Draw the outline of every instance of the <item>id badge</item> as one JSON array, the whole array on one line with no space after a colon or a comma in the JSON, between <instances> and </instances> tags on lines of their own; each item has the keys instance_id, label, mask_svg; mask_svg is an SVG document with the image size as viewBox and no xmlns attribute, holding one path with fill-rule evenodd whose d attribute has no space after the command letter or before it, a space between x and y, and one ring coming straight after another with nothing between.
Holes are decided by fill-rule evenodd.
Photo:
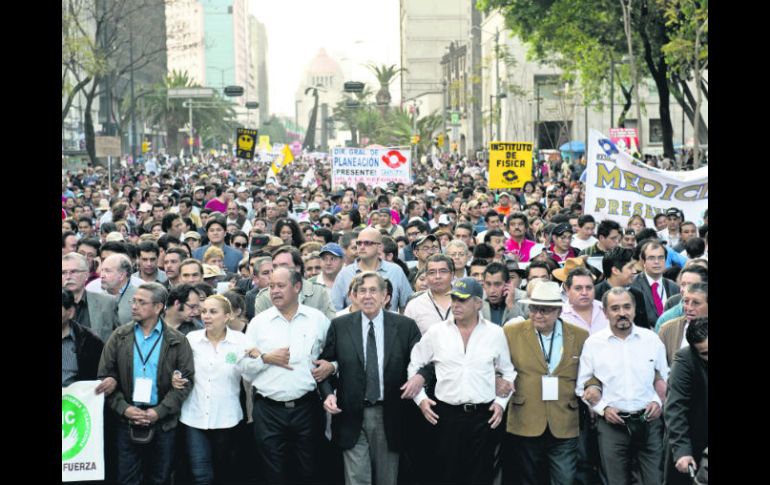
<instances>
[{"instance_id":1,"label":"id badge","mask_svg":"<svg viewBox=\"0 0 770 485\"><path fill-rule=\"evenodd\" d=\"M558 400L558 378L550 376L542 376L542 401L551 401Z\"/></svg>"},{"instance_id":2,"label":"id badge","mask_svg":"<svg viewBox=\"0 0 770 485\"><path fill-rule=\"evenodd\" d=\"M140 377L135 380L133 396L133 401L136 403L144 403L149 404L151 400L152 383L152 379L148 378Z\"/></svg>"}]
</instances>

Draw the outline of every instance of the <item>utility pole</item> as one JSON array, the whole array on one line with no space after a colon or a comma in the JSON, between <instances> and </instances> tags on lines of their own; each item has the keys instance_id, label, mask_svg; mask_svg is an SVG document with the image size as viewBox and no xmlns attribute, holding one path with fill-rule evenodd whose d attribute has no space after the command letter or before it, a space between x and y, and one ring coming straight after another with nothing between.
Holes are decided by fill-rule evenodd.
<instances>
[{"instance_id":1,"label":"utility pole","mask_svg":"<svg viewBox=\"0 0 770 485\"><path fill-rule=\"evenodd\" d=\"M321 151L328 151L328 136L329 132L328 113L328 103L322 103L321 106L322 128L321 137Z\"/></svg>"},{"instance_id":2,"label":"utility pole","mask_svg":"<svg viewBox=\"0 0 770 485\"><path fill-rule=\"evenodd\" d=\"M496 74L496 98L497 104L496 115L497 113L496 130L497 128L496 134L498 141L502 141L501 132L501 106L500 85L499 62L499 28L500 27L496 28L495 41L495 52Z\"/></svg>"},{"instance_id":3,"label":"utility pole","mask_svg":"<svg viewBox=\"0 0 770 485\"><path fill-rule=\"evenodd\" d=\"M189 136L188 140L190 157L192 157L193 153L193 116L192 112L193 100L190 98L188 98L189 128Z\"/></svg>"},{"instance_id":4,"label":"utility pole","mask_svg":"<svg viewBox=\"0 0 770 485\"><path fill-rule=\"evenodd\" d=\"M129 54L131 66L130 73L131 116L131 134L129 142L130 142L132 157L135 164L137 159L136 146L136 117L135 119L136 104L134 86L134 69L133 46L133 29L131 25L129 25L129 33L130 37L129 46Z\"/></svg>"},{"instance_id":5,"label":"utility pole","mask_svg":"<svg viewBox=\"0 0 770 485\"><path fill-rule=\"evenodd\" d=\"M448 143L447 128L447 113L448 109L447 100L447 81L445 78L442 82L443 98L443 110L442 114L443 130L442 134L444 143L441 149L446 152L446 144Z\"/></svg>"},{"instance_id":6,"label":"utility pole","mask_svg":"<svg viewBox=\"0 0 770 485\"><path fill-rule=\"evenodd\" d=\"M615 62L613 58L611 58L610 81L610 107L611 111L610 115L610 128L614 127L615 122L614 115L614 68Z\"/></svg>"}]
</instances>

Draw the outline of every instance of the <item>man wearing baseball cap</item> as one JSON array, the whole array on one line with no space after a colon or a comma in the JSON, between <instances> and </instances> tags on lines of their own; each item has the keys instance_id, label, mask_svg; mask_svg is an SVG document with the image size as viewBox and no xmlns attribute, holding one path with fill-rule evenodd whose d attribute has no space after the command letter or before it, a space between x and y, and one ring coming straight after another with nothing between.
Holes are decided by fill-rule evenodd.
<instances>
[{"instance_id":1,"label":"man wearing baseball cap","mask_svg":"<svg viewBox=\"0 0 770 485\"><path fill-rule=\"evenodd\" d=\"M502 398L495 395L495 375L499 372L506 381L513 382L516 375L502 328L480 316L483 292L481 285L474 278L461 278L454 282L450 293L452 300L452 315L440 323L431 326L412 350L407 376L412 377L424 366L434 362L437 378L435 390L436 401L429 398L423 389L414 399L426 420L436 426L436 447L437 465L434 478L441 483L492 483L494 471L494 453L500 437L494 430L500 425L509 397Z\"/></svg>"},{"instance_id":2,"label":"man wearing baseball cap","mask_svg":"<svg viewBox=\"0 0 770 485\"><path fill-rule=\"evenodd\" d=\"M376 219L379 223L373 226L377 229L385 229L390 237L396 239L399 237L405 236L404 229L401 225L392 225L392 216L391 209L384 207L377 210L376 214L378 214L378 219Z\"/></svg>"},{"instance_id":3,"label":"man wearing baseball cap","mask_svg":"<svg viewBox=\"0 0 770 485\"><path fill-rule=\"evenodd\" d=\"M529 319L505 326L504 331L511 354L511 359L517 371L515 390L509 410L506 429L513 437L513 460L503 459L512 465L504 468L504 481L512 481L511 474L517 475L522 483L538 483L538 464L545 460L550 471L552 483L574 483L577 469L579 422L578 408L574 393L578 369L577 363L588 335L586 330L560 320L563 305L559 283L543 281L536 284L530 297L522 301L528 304Z\"/></svg>"},{"instance_id":4,"label":"man wearing baseball cap","mask_svg":"<svg viewBox=\"0 0 770 485\"><path fill-rule=\"evenodd\" d=\"M552 258L561 265L566 262L567 259L574 258L579 255L579 250L571 246L573 232L571 226L567 223L559 223L552 231L552 241L549 250Z\"/></svg>"},{"instance_id":5,"label":"man wearing baseball cap","mask_svg":"<svg viewBox=\"0 0 770 485\"><path fill-rule=\"evenodd\" d=\"M325 286L330 297L333 286L336 278L342 268L344 260L344 252L341 246L335 243L328 243L322 247L319 253L321 258L322 266L322 272L309 280L312 282L318 283Z\"/></svg>"},{"instance_id":6,"label":"man wearing baseball cap","mask_svg":"<svg viewBox=\"0 0 770 485\"><path fill-rule=\"evenodd\" d=\"M658 232L658 236L662 241L666 241L667 247L672 248L678 244L680 239L680 226L683 220L683 214L681 210L675 207L671 207L665 212L667 223L667 227Z\"/></svg>"}]
</instances>

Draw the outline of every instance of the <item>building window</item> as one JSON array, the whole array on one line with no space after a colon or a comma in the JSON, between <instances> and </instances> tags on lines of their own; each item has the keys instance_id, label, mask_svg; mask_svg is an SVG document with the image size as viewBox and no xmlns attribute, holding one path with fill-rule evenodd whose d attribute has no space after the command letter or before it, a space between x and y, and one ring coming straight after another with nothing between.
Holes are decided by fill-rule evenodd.
<instances>
[{"instance_id":1,"label":"building window","mask_svg":"<svg viewBox=\"0 0 770 485\"><path fill-rule=\"evenodd\" d=\"M659 144L663 143L662 123L660 119L649 119L649 144Z\"/></svg>"},{"instance_id":2,"label":"building window","mask_svg":"<svg viewBox=\"0 0 770 485\"><path fill-rule=\"evenodd\" d=\"M544 100L556 100L560 99L560 92L563 88L560 84L560 75L534 75L534 81L536 92L535 94Z\"/></svg>"}]
</instances>

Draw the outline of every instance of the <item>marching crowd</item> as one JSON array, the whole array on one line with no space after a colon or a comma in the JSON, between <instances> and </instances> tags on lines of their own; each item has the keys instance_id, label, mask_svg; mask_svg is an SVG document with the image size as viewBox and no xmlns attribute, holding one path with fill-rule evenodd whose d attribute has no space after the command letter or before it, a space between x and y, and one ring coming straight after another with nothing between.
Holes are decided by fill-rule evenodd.
<instances>
[{"instance_id":1,"label":"marching crowd","mask_svg":"<svg viewBox=\"0 0 770 485\"><path fill-rule=\"evenodd\" d=\"M115 169L110 180L102 167L62 173L62 387L81 380L100 380L95 392L105 394L105 455L108 481L124 484L154 483L539 484L708 483L708 214L693 222L674 206L649 221L637 215L622 223L586 215L581 163L541 162L523 188L507 192L488 189L484 162L464 159L415 167L413 184L331 186L329 160L304 156L273 177L267 166L214 155L188 160L155 158Z\"/></svg>"}]
</instances>

